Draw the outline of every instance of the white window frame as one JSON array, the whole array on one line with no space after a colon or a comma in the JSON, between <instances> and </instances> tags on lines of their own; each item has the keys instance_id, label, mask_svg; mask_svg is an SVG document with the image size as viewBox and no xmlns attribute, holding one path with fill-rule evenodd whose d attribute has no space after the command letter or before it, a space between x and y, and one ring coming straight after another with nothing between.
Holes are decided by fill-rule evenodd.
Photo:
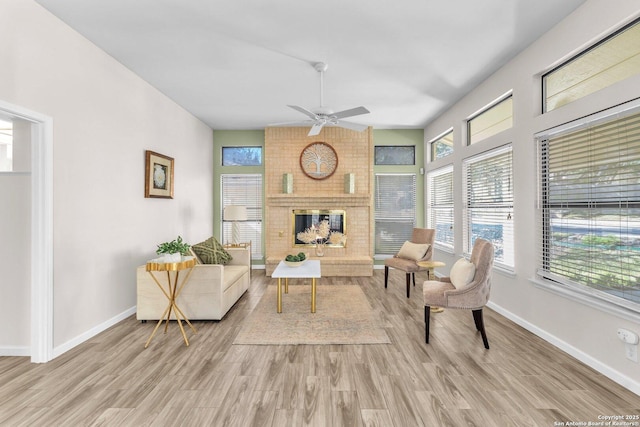
<instances>
[{"instance_id":1,"label":"white window frame","mask_svg":"<svg viewBox=\"0 0 640 427\"><path fill-rule=\"evenodd\" d=\"M513 173L512 144L508 144L463 160L463 250L465 255L470 255L476 237L482 237L492 242L495 250L494 265L506 271L513 272L515 267L513 206L514 202L513 187ZM478 214L484 216L485 220L490 221L489 225L500 226L502 239L491 239L489 230L483 235L477 236L478 232L474 233L473 225L478 223L472 219ZM473 179L472 169L475 169L476 165L486 168L479 176L487 182L479 182ZM504 174L496 174L498 165L502 166ZM500 159L499 164L494 163L496 159Z\"/></svg>"},{"instance_id":2,"label":"white window frame","mask_svg":"<svg viewBox=\"0 0 640 427\"><path fill-rule=\"evenodd\" d=\"M378 252L379 248L378 243L385 239L381 234L383 230L379 230L377 225L375 231L375 239L374 250L377 259L383 259L392 256L398 252L404 241L410 240L413 229L416 225L417 205L417 178L415 173L376 173L374 177L375 183L374 210L374 220L376 225L379 223L396 224L401 228L406 224L406 229L392 238L392 242L389 249L383 252ZM388 177L406 177L413 180L412 188L404 189L394 187L397 198L405 198L408 194L413 204L413 208L408 210L399 209L400 204L398 199L385 199L384 195L379 187L379 180ZM384 204L384 210L379 209L380 203Z\"/></svg>"},{"instance_id":3,"label":"white window frame","mask_svg":"<svg viewBox=\"0 0 640 427\"><path fill-rule=\"evenodd\" d=\"M640 30L640 18L628 24L570 58L541 76L542 91L542 113L548 113L628 78L638 74L640 70L637 65L638 47L634 42Z\"/></svg>"},{"instance_id":4,"label":"white window frame","mask_svg":"<svg viewBox=\"0 0 640 427\"><path fill-rule=\"evenodd\" d=\"M513 127L513 96L512 91L503 95L472 115L466 120L467 138L467 145L470 146L478 143L492 137ZM490 126L479 132L473 133L472 128L474 123L479 121L484 118L483 123ZM507 105L510 107L509 115L504 115L500 112L502 107Z\"/></svg>"},{"instance_id":5,"label":"white window frame","mask_svg":"<svg viewBox=\"0 0 640 427\"><path fill-rule=\"evenodd\" d=\"M258 259L263 258L262 248L263 236L263 178L262 174L221 174L220 179L220 202L221 209L219 213L222 241L226 243L231 241L232 227L232 222L228 221L224 221L223 216L224 208L229 205L235 205L246 206L248 220L239 222L240 242L251 242L252 259ZM233 191L230 183L234 182L238 183Z\"/></svg>"},{"instance_id":6,"label":"white window frame","mask_svg":"<svg viewBox=\"0 0 640 427\"><path fill-rule=\"evenodd\" d=\"M538 286L551 291L557 294L619 316L634 321L640 321L640 304L630 300L612 295L608 293L584 284L577 283L567 278L552 274L545 266L545 254L543 246L548 239L547 235L550 228L545 212L545 208L550 208L545 204L544 197L545 186L544 182L542 150L539 150L539 174L540 195L539 208L537 213L538 251L539 256L537 276L531 280ZM551 139L559 135L575 132L583 128L591 127L602 123L611 122L621 117L640 113L640 100L636 100L578 120L548 130L534 135L539 149L543 141Z\"/></svg>"},{"instance_id":7,"label":"white window frame","mask_svg":"<svg viewBox=\"0 0 640 427\"><path fill-rule=\"evenodd\" d=\"M453 154L454 150L453 132L453 128L450 128L447 130L428 142L428 146L430 147L430 158L431 162L441 159ZM441 156L437 157L437 146L440 144L450 146L443 141L448 141L451 140L451 151Z\"/></svg>"},{"instance_id":8,"label":"white window frame","mask_svg":"<svg viewBox=\"0 0 640 427\"><path fill-rule=\"evenodd\" d=\"M436 230L434 245L440 249L450 253L454 253L454 225L455 221L454 214L453 165L448 165L444 167L427 172L427 227ZM439 224L437 219L450 217L450 221L443 221ZM446 186L446 188L441 188L438 183ZM450 234L450 239L442 238Z\"/></svg>"}]
</instances>

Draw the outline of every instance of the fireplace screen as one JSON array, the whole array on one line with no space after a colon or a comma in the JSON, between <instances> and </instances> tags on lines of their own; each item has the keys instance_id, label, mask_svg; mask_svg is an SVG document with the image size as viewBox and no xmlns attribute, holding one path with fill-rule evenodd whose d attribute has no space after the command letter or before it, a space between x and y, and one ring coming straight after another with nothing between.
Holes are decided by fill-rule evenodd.
<instances>
[{"instance_id":1,"label":"fireplace screen","mask_svg":"<svg viewBox=\"0 0 640 427\"><path fill-rule=\"evenodd\" d=\"M346 235L346 214L344 210L293 210L293 236L294 246L304 246L305 243L297 238L297 234L304 231L309 228L313 227L317 228L322 221L328 221L331 232L339 232ZM329 244L328 239L326 238L320 240L330 246L335 246L342 247L344 244L335 245Z\"/></svg>"}]
</instances>

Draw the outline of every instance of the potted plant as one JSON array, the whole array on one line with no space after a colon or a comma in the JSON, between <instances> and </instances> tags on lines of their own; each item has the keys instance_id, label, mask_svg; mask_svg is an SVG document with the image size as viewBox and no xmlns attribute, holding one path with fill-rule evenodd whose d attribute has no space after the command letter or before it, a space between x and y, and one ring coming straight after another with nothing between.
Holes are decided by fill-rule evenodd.
<instances>
[{"instance_id":1,"label":"potted plant","mask_svg":"<svg viewBox=\"0 0 640 427\"><path fill-rule=\"evenodd\" d=\"M182 259L182 255L189 255L189 251L190 245L182 240L181 236L179 236L170 242L164 242L158 245L156 252L159 255L163 255L164 262L180 262Z\"/></svg>"}]
</instances>

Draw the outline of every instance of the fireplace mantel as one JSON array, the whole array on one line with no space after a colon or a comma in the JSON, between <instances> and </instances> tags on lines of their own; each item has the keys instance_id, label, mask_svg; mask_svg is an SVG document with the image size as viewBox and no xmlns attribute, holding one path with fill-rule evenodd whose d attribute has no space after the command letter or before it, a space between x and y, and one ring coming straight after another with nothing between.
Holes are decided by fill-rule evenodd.
<instances>
[{"instance_id":1,"label":"fireplace mantel","mask_svg":"<svg viewBox=\"0 0 640 427\"><path fill-rule=\"evenodd\" d=\"M298 207L302 205L316 205L321 207L325 207L330 205L349 206L369 206L371 203L371 195L337 194L328 194L324 195L314 194L277 194L275 195L268 195L266 198L267 206L273 206Z\"/></svg>"}]
</instances>

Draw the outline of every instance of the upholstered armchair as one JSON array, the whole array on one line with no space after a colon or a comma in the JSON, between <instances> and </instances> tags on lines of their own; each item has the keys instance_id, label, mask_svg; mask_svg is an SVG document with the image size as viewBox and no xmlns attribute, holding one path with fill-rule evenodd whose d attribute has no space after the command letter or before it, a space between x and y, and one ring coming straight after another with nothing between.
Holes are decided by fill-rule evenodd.
<instances>
[{"instance_id":1,"label":"upholstered armchair","mask_svg":"<svg viewBox=\"0 0 640 427\"><path fill-rule=\"evenodd\" d=\"M408 299L410 296L410 282L412 277L414 287L415 285L415 272L420 271L427 270L427 268L419 266L417 262L431 260L435 235L435 229L413 228L412 236L410 241L405 243L399 252L391 258L385 259L385 280L384 285L387 289L388 282L389 268L392 268L404 271L406 275L406 293Z\"/></svg>"},{"instance_id":2,"label":"upholstered armchair","mask_svg":"<svg viewBox=\"0 0 640 427\"><path fill-rule=\"evenodd\" d=\"M489 299L491 284L491 276L494 257L494 247L489 241L478 238L475 242L472 250L470 262L463 258L456 262L452 267L450 277L444 277L437 281L424 281L423 292L425 311L425 341L429 344L430 308L433 306L456 309L468 309L472 311L476 328L481 334L485 348L489 349L488 341L485 330L482 310Z\"/></svg>"}]
</instances>

